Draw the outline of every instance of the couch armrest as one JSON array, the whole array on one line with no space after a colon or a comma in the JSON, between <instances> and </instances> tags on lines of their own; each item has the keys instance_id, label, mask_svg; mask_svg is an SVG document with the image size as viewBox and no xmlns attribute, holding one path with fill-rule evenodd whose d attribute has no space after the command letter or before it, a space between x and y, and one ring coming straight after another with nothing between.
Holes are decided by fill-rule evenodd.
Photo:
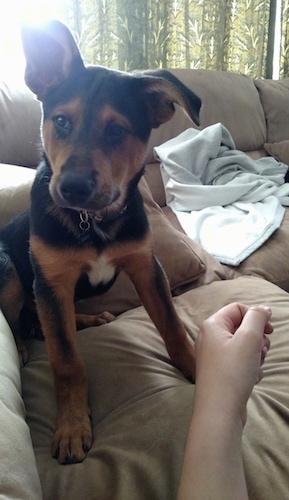
<instances>
[{"instance_id":1,"label":"couch armrest","mask_svg":"<svg viewBox=\"0 0 289 500\"><path fill-rule=\"evenodd\" d=\"M0 498L30 500L38 500L42 498L40 483L28 425L25 420L25 410L23 401L21 395L21 385L18 355L12 333L1 311L0 312L0 354L1 358L0 363L1 368L0 373L0 420L1 424L0 435L0 447L2 451L1 459L0 478Z\"/></svg>"},{"instance_id":2,"label":"couch armrest","mask_svg":"<svg viewBox=\"0 0 289 500\"><path fill-rule=\"evenodd\" d=\"M29 207L30 199L30 188L35 176L35 170L23 167L1 164L0 162L0 228L2 227L11 219L16 215L25 210Z\"/></svg>"}]
</instances>

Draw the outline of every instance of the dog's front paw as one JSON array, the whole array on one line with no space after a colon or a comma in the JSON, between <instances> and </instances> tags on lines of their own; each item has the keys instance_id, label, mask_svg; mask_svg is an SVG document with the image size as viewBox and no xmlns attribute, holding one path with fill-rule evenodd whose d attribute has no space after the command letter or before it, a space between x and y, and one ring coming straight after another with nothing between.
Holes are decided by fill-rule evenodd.
<instances>
[{"instance_id":1,"label":"dog's front paw","mask_svg":"<svg viewBox=\"0 0 289 500\"><path fill-rule=\"evenodd\" d=\"M96 322L95 324L96 326L104 324L109 323L115 320L115 316L109 312L105 311L97 316L96 317Z\"/></svg>"},{"instance_id":2,"label":"dog's front paw","mask_svg":"<svg viewBox=\"0 0 289 500\"><path fill-rule=\"evenodd\" d=\"M92 445L92 432L90 419L88 413L80 419L79 418L74 421L70 418L70 422L67 422L57 428L52 442L52 454L53 458L57 458L60 464L70 464L82 462L85 459L88 452Z\"/></svg>"},{"instance_id":3,"label":"dog's front paw","mask_svg":"<svg viewBox=\"0 0 289 500\"><path fill-rule=\"evenodd\" d=\"M77 313L76 316L77 329L79 330L94 326L99 326L110 322L115 320L115 316L108 312L106 311L102 313L97 315L92 315Z\"/></svg>"}]
</instances>

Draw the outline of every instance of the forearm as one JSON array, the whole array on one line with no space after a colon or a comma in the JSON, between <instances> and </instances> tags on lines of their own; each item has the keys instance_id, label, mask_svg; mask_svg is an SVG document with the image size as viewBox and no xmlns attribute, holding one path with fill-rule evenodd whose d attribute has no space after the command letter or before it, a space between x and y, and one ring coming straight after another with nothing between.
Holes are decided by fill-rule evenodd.
<instances>
[{"instance_id":1,"label":"forearm","mask_svg":"<svg viewBox=\"0 0 289 500\"><path fill-rule=\"evenodd\" d=\"M241 448L243 428L246 421L246 405L254 384L262 379L262 365L270 345L267 335L274 331L270 322L271 310L266 306L249 307L238 303L232 303L219 310L201 325L196 342L196 381L193 414L188 435L178 493L178 500L248 500L247 488L245 479Z\"/></svg>"},{"instance_id":2,"label":"forearm","mask_svg":"<svg viewBox=\"0 0 289 500\"><path fill-rule=\"evenodd\" d=\"M244 500L248 498L242 459L241 444L243 426L241 419L235 419L222 407L218 409L213 405L200 404L196 402L188 436L178 494L178 500Z\"/></svg>"}]
</instances>

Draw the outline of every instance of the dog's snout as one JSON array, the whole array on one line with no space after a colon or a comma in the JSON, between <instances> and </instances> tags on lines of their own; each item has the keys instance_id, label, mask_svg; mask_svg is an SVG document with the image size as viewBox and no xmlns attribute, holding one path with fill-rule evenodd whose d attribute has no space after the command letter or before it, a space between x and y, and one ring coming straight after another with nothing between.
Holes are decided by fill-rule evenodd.
<instances>
[{"instance_id":1,"label":"dog's snout","mask_svg":"<svg viewBox=\"0 0 289 500\"><path fill-rule=\"evenodd\" d=\"M71 173L64 175L59 184L59 191L64 200L72 206L77 206L88 201L91 197L93 193L95 186L94 181L81 174L75 173Z\"/></svg>"}]
</instances>

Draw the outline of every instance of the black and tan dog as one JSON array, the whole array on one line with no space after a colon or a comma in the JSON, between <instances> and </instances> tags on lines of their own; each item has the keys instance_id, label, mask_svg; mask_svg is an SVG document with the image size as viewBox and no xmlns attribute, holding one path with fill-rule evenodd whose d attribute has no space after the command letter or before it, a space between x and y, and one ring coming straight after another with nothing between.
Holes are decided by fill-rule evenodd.
<instances>
[{"instance_id":1,"label":"black and tan dog","mask_svg":"<svg viewBox=\"0 0 289 500\"><path fill-rule=\"evenodd\" d=\"M147 144L151 130L169 120L174 115L174 103L180 104L197 124L201 102L199 98L168 72L128 74L99 67L85 67L73 37L67 28L59 22L54 21L40 28L26 26L23 30L23 45L27 62L26 83L42 102L43 108L42 141L43 145L43 160L39 166L32 190L30 211L19 216L0 231L0 304L15 335L19 338L19 315L25 295L34 295L38 314L46 342L49 359L54 377L58 414L51 452L62 463L82 462L92 443L90 416L87 399L87 382L85 369L76 347L76 320L81 327L99 324L114 319L108 313L98 316L75 316L74 298L101 293L111 286L120 270L124 270L131 279L147 311L163 338L171 359L186 377L194 377L195 364L194 347L174 309L167 280L162 269L153 254L152 240L137 183L143 173Z\"/></svg>"}]
</instances>

